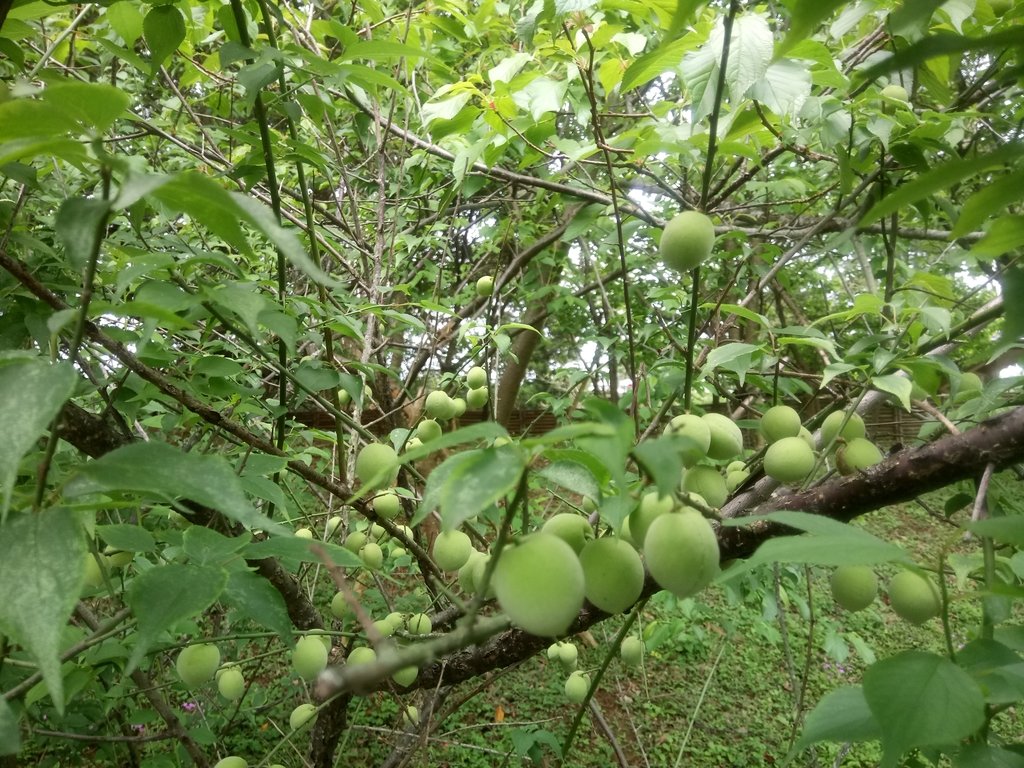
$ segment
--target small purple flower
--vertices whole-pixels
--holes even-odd
[[[181,704],[181,708],[183,711],[190,712],[196,711],[198,709],[198,705],[193,701],[186,701]]]

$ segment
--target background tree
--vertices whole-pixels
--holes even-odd
[[[247,760],[269,765],[287,751],[314,766],[334,765],[354,697],[377,690],[434,692],[429,711],[405,710],[407,731],[426,734],[460,703],[460,686],[534,655],[553,640],[528,633],[501,584],[527,582],[502,573],[512,541],[562,512],[589,520],[589,534],[623,537],[646,494],[674,498],[711,518],[723,564],[749,557],[721,575],[726,585],[769,565],[890,565],[931,572],[949,653],[908,652],[870,666],[862,685],[837,688],[809,714],[799,743],[879,741],[887,766],[915,748],[968,765],[1021,763],[1020,745],[999,745],[990,730],[1024,695],[1014,601],[1021,596],[1023,522],[1012,500],[1024,443],[1019,371],[1024,296],[1020,2],[740,4],[592,2],[271,5],[266,0],[69,6],[17,1],[0,7],[0,296],[0,591],[0,754],[39,748],[42,717],[105,724],[133,764],[215,763],[240,711],[197,726],[175,709],[175,685],[199,686],[220,667],[221,699],[293,713]],[[962,481],[975,483],[971,498],[951,497],[947,518],[976,537],[974,554],[951,565],[947,546],[928,562],[846,523],[858,515]],[[795,479],[765,474],[760,415],[777,403],[791,406],[816,441],[810,470]],[[682,210],[706,213],[717,235],[711,256],[681,273],[662,264],[662,228]],[[674,416],[723,413],[743,430],[732,456],[700,444]],[[460,529],[492,557],[455,579],[432,548],[439,532]],[[975,641],[959,655],[949,629],[950,577],[984,608]],[[601,667],[571,695],[585,704],[660,580],[648,573]],[[883,453],[853,462],[853,434],[824,424],[830,411],[865,420]],[[562,637],[611,619],[596,606],[580,602]],[[139,709],[156,715],[161,732],[151,745],[131,732]],[[288,662],[302,681],[296,689],[253,682]],[[371,462],[361,449],[378,442],[400,455],[395,494],[389,454]],[[410,760],[419,741],[398,739],[388,765]],[[883,432],[872,413],[899,414],[900,429]],[[569,755],[580,717],[560,745]],[[501,605],[487,595],[494,574]]]

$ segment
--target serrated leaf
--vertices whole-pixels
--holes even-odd
[[[911,380],[907,377],[896,374],[885,374],[887,375],[872,376],[871,381],[872,386],[881,391],[893,395],[908,413],[911,409],[910,398],[913,387]]]
[[[985,258],[996,258],[1019,248],[1024,242],[1024,216],[1016,215],[1003,215],[993,221],[985,235],[971,247],[971,253],[977,256]]]
[[[992,167],[1000,167],[1013,161],[1024,154],[1024,146],[1011,143],[990,153],[963,159],[951,160],[932,169],[909,182],[898,187],[873,206],[861,219],[858,226],[865,226],[937,192],[949,189],[958,183]]]
[[[158,5],[151,8],[147,13],[143,22],[143,35],[151,54],[151,72],[155,74],[164,62],[178,47],[184,41],[186,34],[185,19],[175,5]]]
[[[772,62],[767,68],[763,77],[752,86],[749,96],[763,103],[777,115],[796,117],[811,92],[811,73],[805,62],[784,59]]]
[[[845,0],[799,0],[792,9],[790,19],[789,31],[777,51],[777,55],[781,55],[789,51],[793,46],[809,37],[821,23],[827,19],[838,9],[846,5]]]
[[[127,665],[126,674],[135,669],[139,663],[161,634],[171,630],[179,622],[199,614],[215,602],[222,593],[227,582],[227,572],[222,569],[206,566],[172,563],[156,566],[138,575],[130,584],[126,593],[126,601],[138,621],[138,632],[135,645]]]
[[[0,631],[24,647],[36,661],[54,705],[59,712],[64,712],[64,689],[59,656],[62,634],[79,596],[84,580],[84,567],[87,550],[84,533],[73,513],[63,508],[50,508],[37,513],[23,513],[12,516],[0,528],[0,591],[4,596],[0,603]]]
[[[20,734],[17,716],[4,698],[0,697],[0,756],[11,755],[17,755],[21,749]]]
[[[991,538],[998,542],[1024,548],[1024,516],[1016,515],[1011,517],[991,518],[969,522],[966,528],[980,536]]]
[[[127,46],[133,46],[143,32],[143,15],[138,9],[137,5],[127,0],[120,0],[108,6],[104,15],[105,19],[122,39]]]
[[[592,471],[584,463],[565,459],[554,461],[537,471],[537,474],[552,483],[579,495],[596,500],[599,494],[599,485]]]
[[[893,768],[904,753],[916,747],[936,747],[954,744],[976,732],[985,723],[985,702],[977,683],[963,670],[947,658],[920,651],[907,651],[868,667],[863,678],[864,695],[872,713],[882,729],[883,768]]]
[[[101,199],[69,198],[63,202],[55,217],[54,230],[57,237],[63,244],[72,268],[79,271],[83,269],[98,247],[103,235],[103,227],[110,209],[109,202]]]
[[[362,566],[362,562],[356,554],[340,546],[322,541],[313,542],[303,538],[289,535],[275,537],[247,544],[243,551],[244,557],[249,560],[257,560],[271,557],[279,559],[287,563],[322,563],[321,557],[313,550],[314,546],[320,548],[335,565],[352,568]]]
[[[249,528],[260,528],[271,532],[288,533],[284,527],[256,511],[246,497],[240,481],[227,461],[219,456],[183,452],[165,443],[153,440],[124,446],[82,466],[77,477],[65,488],[69,496],[90,494],[100,491],[145,494],[169,503],[184,498],[214,509]]]
[[[641,87],[657,77],[678,67],[686,53],[692,49],[696,43],[696,35],[685,35],[661,44],[652,51],[634,60],[624,72],[620,86],[621,93],[625,93],[635,88]]]
[[[3,438],[0,442],[0,523],[6,517],[19,465],[23,457],[46,430],[73,392],[77,377],[71,365],[62,362],[52,363],[40,358],[0,361],[0,422],[3,426]]]
[[[418,460],[440,450],[483,440],[492,441],[498,438],[509,438],[507,430],[496,422],[488,421],[470,425],[450,432],[444,433],[440,437],[430,441],[427,445],[408,450],[401,454],[401,461],[405,463]]]
[[[911,69],[932,58],[968,51],[979,50],[1000,51],[1018,44],[1020,32],[1016,28],[996,32],[992,32],[980,37],[970,37],[942,31],[932,33],[915,43],[876,63],[857,73],[862,81],[871,81],[890,72]]]
[[[951,238],[957,238],[969,233],[979,226],[994,213],[1006,211],[1010,204],[1024,197],[1024,170],[1019,170],[996,180],[986,185],[980,190],[971,195],[961,208],[959,216],[951,233]]]
[[[248,533],[235,537],[228,537],[204,526],[194,525],[187,528],[182,536],[182,548],[187,557],[192,561],[200,565],[221,565],[235,558],[251,542],[251,537]]]
[[[683,471],[683,455],[687,452],[697,451],[703,453],[695,441],[685,436],[662,436],[639,443],[632,451],[641,467],[651,475],[660,495],[671,495],[678,489]]]
[[[116,550],[128,552],[143,552],[154,551],[157,545],[155,540],[150,532],[139,525],[122,524],[96,525],[96,533],[105,543]]]
[[[280,592],[271,585],[269,581],[256,573],[246,570],[230,572],[222,601],[243,617],[277,633],[286,643],[290,643],[292,627],[285,602]]]
[[[503,498],[517,487],[525,467],[523,455],[516,445],[505,445],[461,453],[451,457],[431,472],[428,478],[422,502],[415,520],[421,520],[434,509],[440,509],[442,528],[447,531],[455,528]]]
[[[130,96],[122,90],[106,83],[60,82],[48,86],[43,92],[41,98],[48,103],[52,104],[73,120],[78,131],[94,134],[102,134],[120,117],[125,114],[131,102]]]
[[[957,664],[976,680],[984,693],[988,705],[997,706],[1012,704],[1024,698],[1024,658],[1007,646],[992,639],[979,638],[968,643],[957,652]]]
[[[839,743],[877,740],[881,734],[881,729],[870,711],[861,686],[843,686],[825,695],[805,719],[803,731],[795,748],[802,748],[821,741],[830,741]]]

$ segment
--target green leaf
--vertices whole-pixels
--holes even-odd
[[[664,436],[643,441],[636,446],[632,452],[638,463],[652,478],[661,496],[671,495],[678,489],[683,469],[683,456],[685,452],[700,448],[692,438],[678,436]]]
[[[966,526],[969,530],[983,537],[991,538],[1000,543],[1009,544],[1018,547],[1024,547],[1024,516],[1017,515],[1011,517],[991,518],[970,522]]]
[[[1003,215],[993,222],[984,236],[972,246],[971,253],[977,256],[987,258],[996,258],[1016,249],[1024,243],[1024,216],[1016,215]]]
[[[864,226],[938,192],[946,190],[960,182],[992,167],[999,167],[1011,162],[1024,154],[1024,145],[1010,143],[988,154],[962,159],[952,160],[936,167],[909,182],[898,187],[871,208],[861,219],[858,226]]]
[[[591,470],[584,463],[565,459],[554,461],[537,471],[537,474],[552,483],[579,495],[596,500],[599,495],[599,485]]]
[[[3,426],[3,437],[0,441],[0,523],[6,518],[19,465],[23,457],[46,430],[73,392],[77,378],[72,366],[65,363],[51,363],[40,358],[14,358],[0,361],[0,422]]]
[[[5,699],[0,696],[0,755],[17,755],[21,747],[19,726],[17,717]]]
[[[431,472],[427,480],[423,499],[413,524],[422,519],[434,509],[440,509],[442,528],[448,530],[455,528],[503,498],[517,487],[525,467],[524,458],[519,448],[511,443],[502,446],[470,451],[452,456]]]
[[[974,743],[964,746],[953,758],[953,768],[1024,768],[1024,754],[986,743]]]
[[[170,563],[156,566],[138,575],[129,585],[126,595],[126,601],[137,619],[138,629],[135,646],[127,664],[126,674],[135,669],[146,653],[162,633],[172,631],[177,623],[197,615],[214,603],[222,593],[226,585],[228,574],[223,569],[191,564]]]
[[[739,342],[734,342],[717,347],[709,353],[704,364],[701,369],[701,378],[706,377],[715,370],[720,368],[736,373],[742,385],[746,373],[751,367],[754,354],[760,352],[762,348],[757,345]]]
[[[238,557],[240,552],[251,542],[251,537],[248,533],[235,537],[228,537],[204,526],[194,525],[186,529],[182,537],[182,548],[187,557],[192,561],[201,565],[221,565]]]
[[[1024,339],[1024,268],[1018,262],[1007,268],[1002,274],[1000,279],[1004,301],[1004,322],[1002,330],[1002,341],[1006,343],[1015,342]]]
[[[1012,704],[1024,699],[1024,658],[1007,646],[992,639],[979,638],[968,643],[957,652],[957,663],[976,680],[984,693],[986,701],[989,705],[996,706]]]
[[[168,503],[184,497],[215,510],[251,529],[260,528],[271,532],[288,533],[284,527],[256,511],[249,502],[230,464],[221,456],[185,453],[165,443],[153,440],[123,446],[81,467],[78,476],[66,488],[67,495],[83,495],[98,492],[126,492],[150,495]]]
[[[838,743],[871,741],[881,738],[881,729],[871,712],[860,686],[843,686],[825,695],[805,719],[804,728],[795,748],[802,748],[821,741],[830,741]]]
[[[863,81],[871,81],[892,71],[911,69],[932,58],[974,50],[998,52],[1018,44],[1020,33],[1016,28],[1001,31],[989,33],[982,37],[969,37],[947,32],[934,33],[858,72],[859,78]]]
[[[962,669],[945,657],[921,651],[907,651],[868,667],[863,678],[864,697],[882,731],[883,768],[893,768],[904,753],[916,747],[939,747],[954,744],[976,732],[985,723],[985,702],[977,683]]]
[[[163,63],[178,47],[184,41],[186,34],[185,21],[180,11],[173,5],[157,5],[150,9],[143,20],[143,34],[151,54],[151,71],[154,75]]]
[[[114,30],[122,39],[126,45],[132,46],[143,33],[143,17],[136,4],[125,0],[118,0],[107,7],[104,17]]]
[[[54,105],[65,114],[74,120],[78,130],[88,133],[101,134],[111,127],[116,120],[126,113],[131,103],[131,97],[121,89],[105,83],[87,83],[66,81],[48,86],[43,92],[42,99]]]
[[[157,547],[156,542],[151,533],[140,525],[120,524],[113,524],[109,525],[96,525],[96,534],[108,545],[116,550],[128,552],[145,552],[154,551]]]
[[[633,89],[645,85],[653,79],[677,67],[685,54],[696,45],[696,35],[685,35],[681,37],[663,43],[650,52],[634,60],[625,71],[620,86],[621,93],[625,93]]]
[[[491,421],[474,424],[443,434],[438,438],[432,440],[426,445],[406,451],[401,454],[401,461],[405,463],[418,460],[438,451],[456,446],[483,440],[491,441],[499,437],[508,438],[508,431],[496,422]]]
[[[776,51],[776,56],[781,56],[787,52],[795,45],[810,37],[817,28],[819,24],[831,16],[837,9],[846,5],[845,0],[799,0],[792,9],[788,34]]]
[[[222,601],[241,616],[277,633],[285,642],[291,644],[292,628],[286,605],[280,592],[272,586],[268,580],[250,570],[239,570],[230,573]]]
[[[957,238],[970,233],[994,213],[1006,211],[1010,204],[1024,197],[1024,170],[1019,170],[994,181],[971,195],[961,208],[959,216],[950,237]]]
[[[63,508],[51,508],[38,513],[23,513],[12,516],[0,528],[0,591],[3,595],[0,605],[0,631],[25,648],[37,663],[55,707],[62,714],[64,710],[64,689],[59,656],[62,634],[83,587],[85,558],[87,554],[84,532],[72,512]]]
[[[871,381],[872,386],[881,391],[893,395],[899,402],[908,413],[911,409],[910,398],[913,387],[911,380],[907,376],[903,376],[898,374],[885,374],[887,375],[872,376]]]
[[[79,271],[84,268],[92,254],[96,251],[103,236],[104,225],[110,208],[109,202],[100,199],[70,198],[64,201],[56,215],[54,229],[57,236],[63,244],[72,267]]]

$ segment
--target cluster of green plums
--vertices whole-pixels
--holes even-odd
[[[886,590],[892,610],[899,616],[910,623],[920,625],[939,615],[942,609],[942,601],[938,587],[930,577],[918,571],[907,568],[897,572],[888,583]],[[853,612],[863,610],[873,603],[879,593],[879,582],[876,574],[871,567],[864,565],[846,565],[835,568],[829,580],[834,601],[843,609]]]

